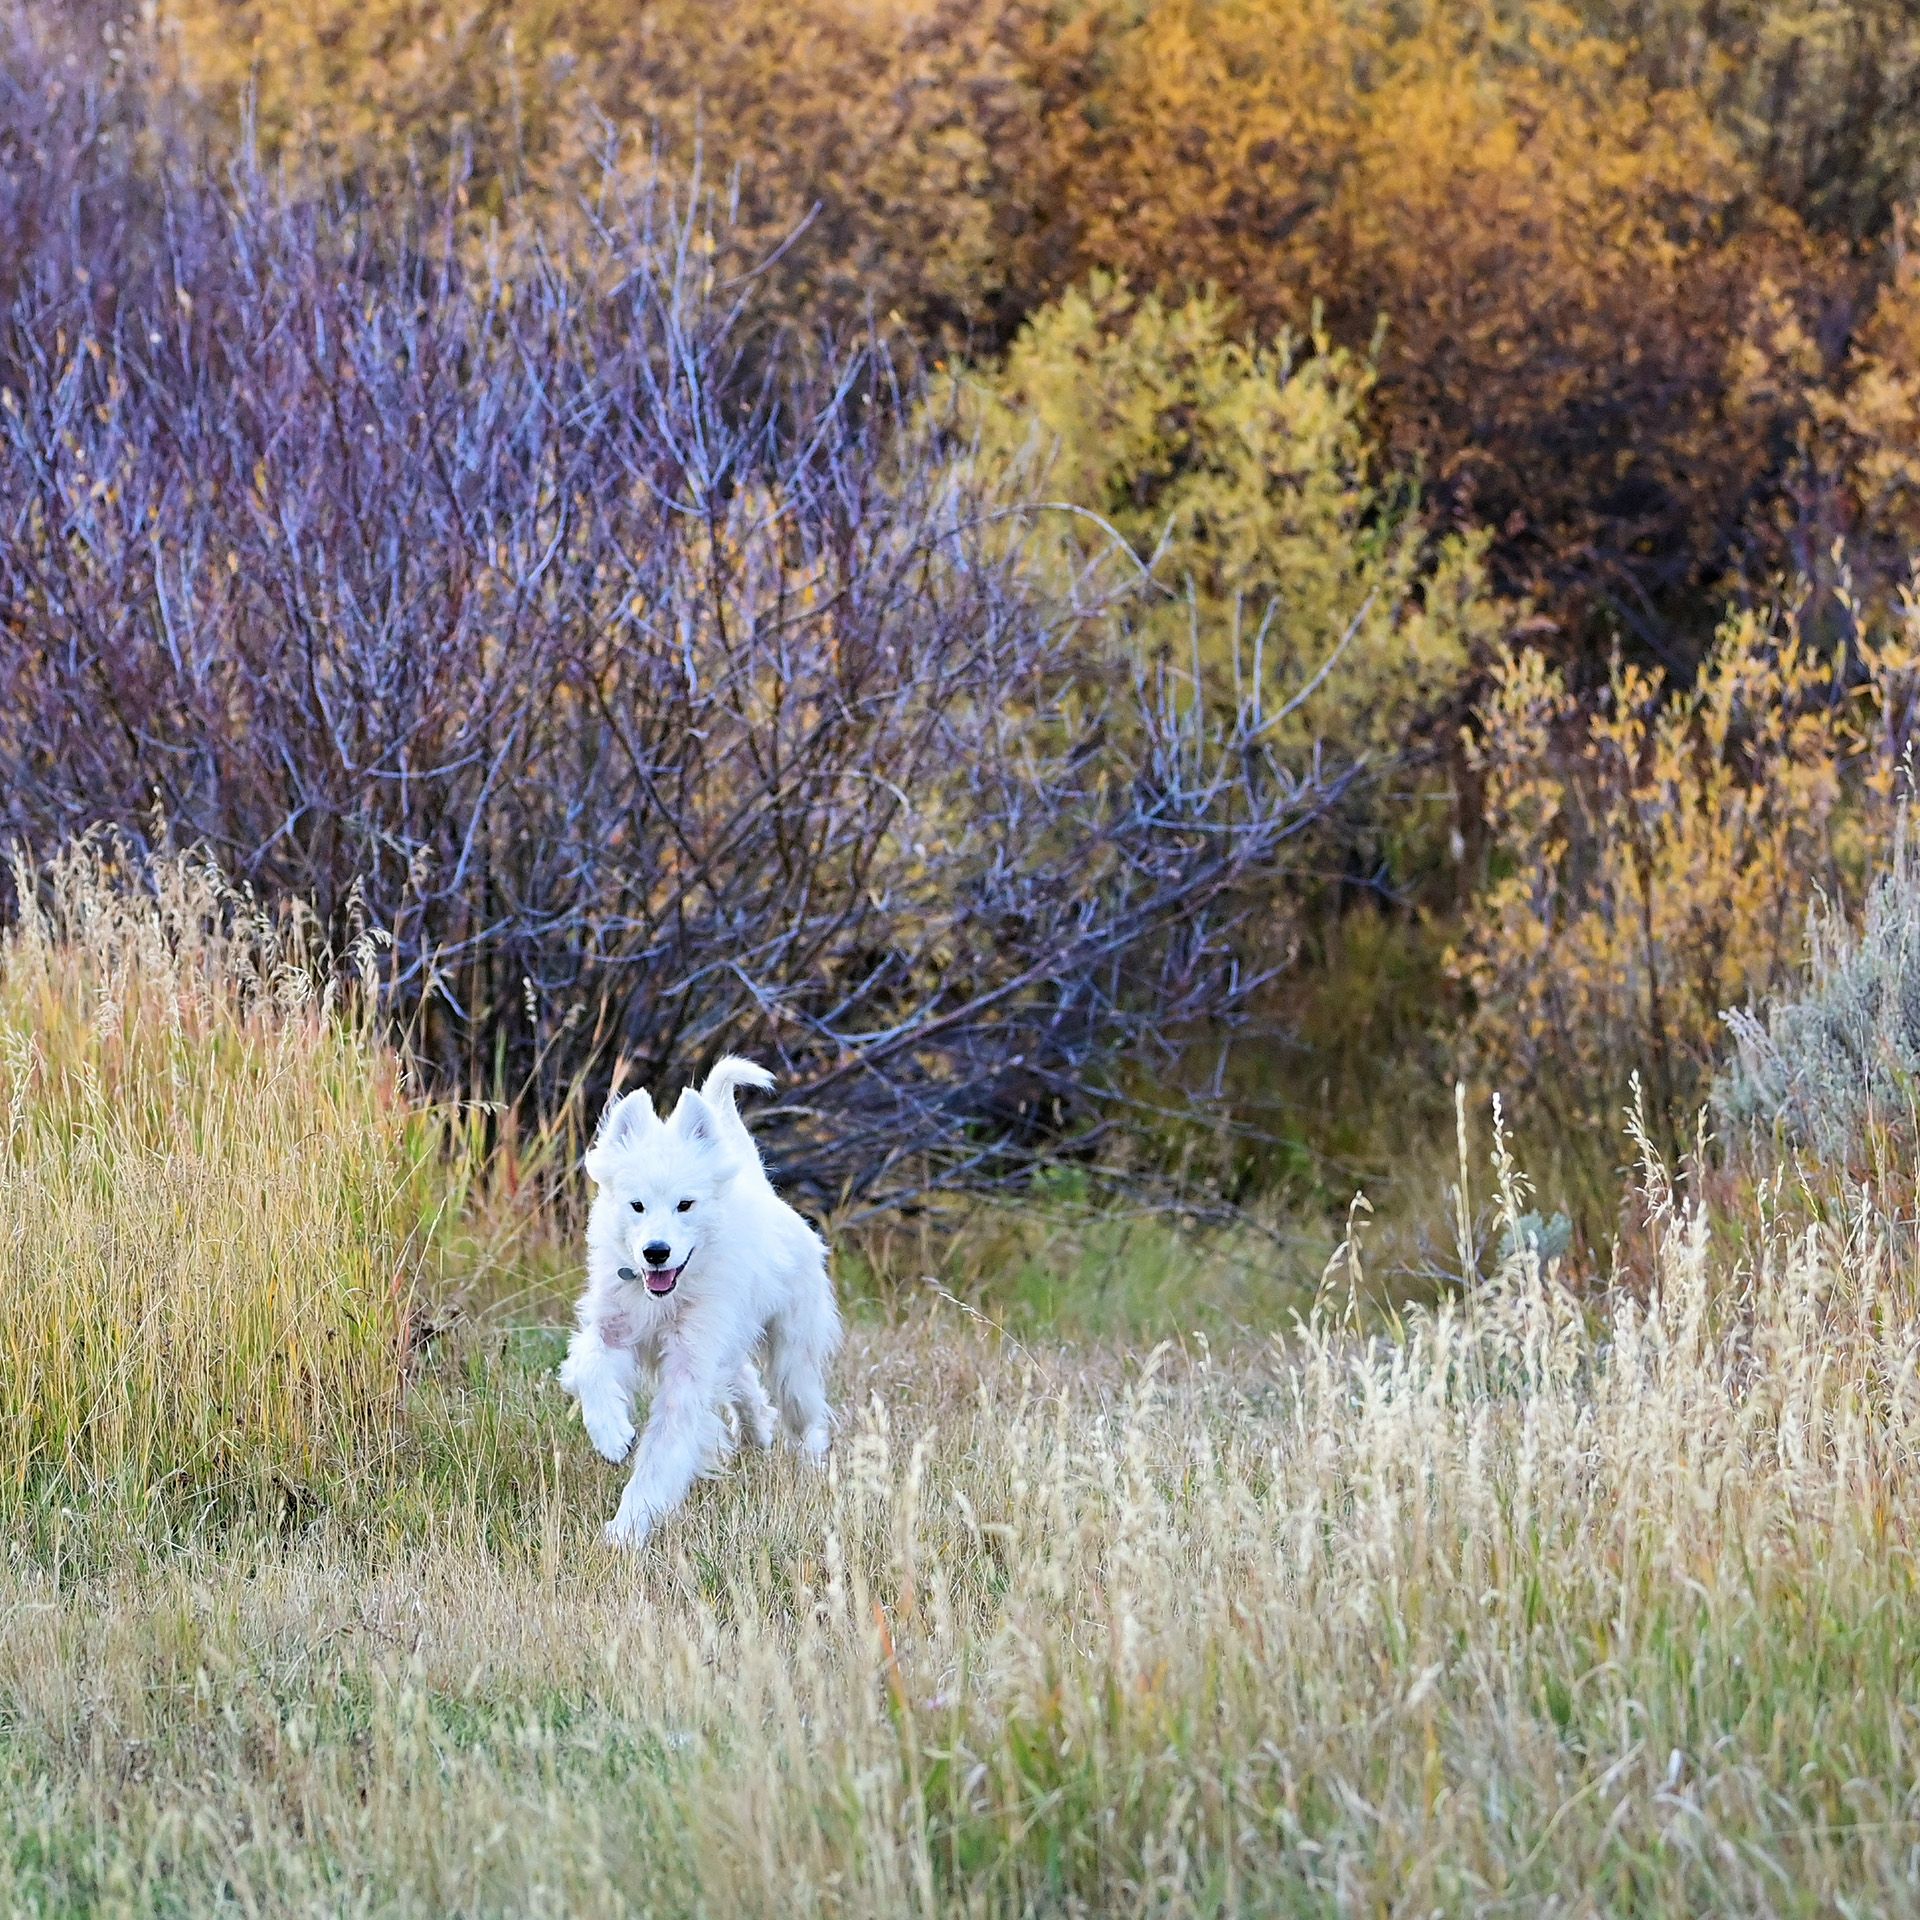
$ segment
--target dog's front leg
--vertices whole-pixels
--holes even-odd
[[[719,1409],[721,1383],[708,1369],[691,1363],[683,1354],[666,1356],[630,1480],[606,1536],[610,1544],[636,1548],[644,1544],[655,1523],[681,1504],[706,1460],[725,1444],[726,1432]]]
[[[637,1358],[631,1347],[608,1345],[598,1324],[587,1324],[575,1330],[560,1372],[561,1386],[578,1400],[585,1429],[596,1450],[616,1465],[625,1459],[636,1437],[630,1414],[638,1370]]]

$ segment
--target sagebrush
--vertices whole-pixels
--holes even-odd
[[[1728,1009],[1732,1054],[1714,1084],[1714,1106],[1736,1136],[1767,1146],[1805,1150],[1836,1167],[1901,1176],[1920,1125],[1920,867],[1903,817],[1889,866],[1873,880],[1858,927],[1840,903],[1818,895],[1808,904],[1807,975],[1772,1000]]]

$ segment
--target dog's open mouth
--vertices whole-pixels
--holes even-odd
[[[630,1283],[636,1279],[643,1277],[648,1291],[657,1297],[663,1297],[673,1291],[684,1270],[684,1264],[670,1268],[646,1268],[643,1275],[631,1267],[622,1267],[619,1271],[621,1279]]]

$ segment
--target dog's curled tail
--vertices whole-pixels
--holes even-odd
[[[744,1130],[744,1123],[740,1118],[735,1103],[735,1088],[743,1086],[764,1092],[770,1091],[775,1084],[775,1077],[762,1066],[738,1056],[726,1056],[719,1061],[707,1077],[702,1088],[702,1096],[723,1118]]]

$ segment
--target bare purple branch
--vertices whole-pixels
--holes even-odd
[[[1097,1144],[1139,1097],[1171,1098],[1177,1035],[1230,1019],[1248,995],[1240,921],[1327,792],[1274,758],[1257,707],[1211,715],[1172,667],[1121,664],[1100,585],[1046,585],[1020,514],[927,430],[882,351],[784,340],[757,279],[712,273],[713,235],[684,207],[606,203],[591,247],[491,262],[426,199],[398,217],[299,203],[260,177],[210,187],[115,138],[111,99],[75,92],[55,111],[24,87],[0,107],[0,839],[39,853],[99,823],[203,846],[264,897],[303,896],[342,937],[357,914],[391,933],[390,1008],[429,1070],[447,1082],[552,1102],[615,1071],[669,1086],[731,1048],[777,1063],[784,1083],[769,1142],[787,1177],[824,1204],[891,1205],[935,1186],[999,1181],[1041,1154]]]

